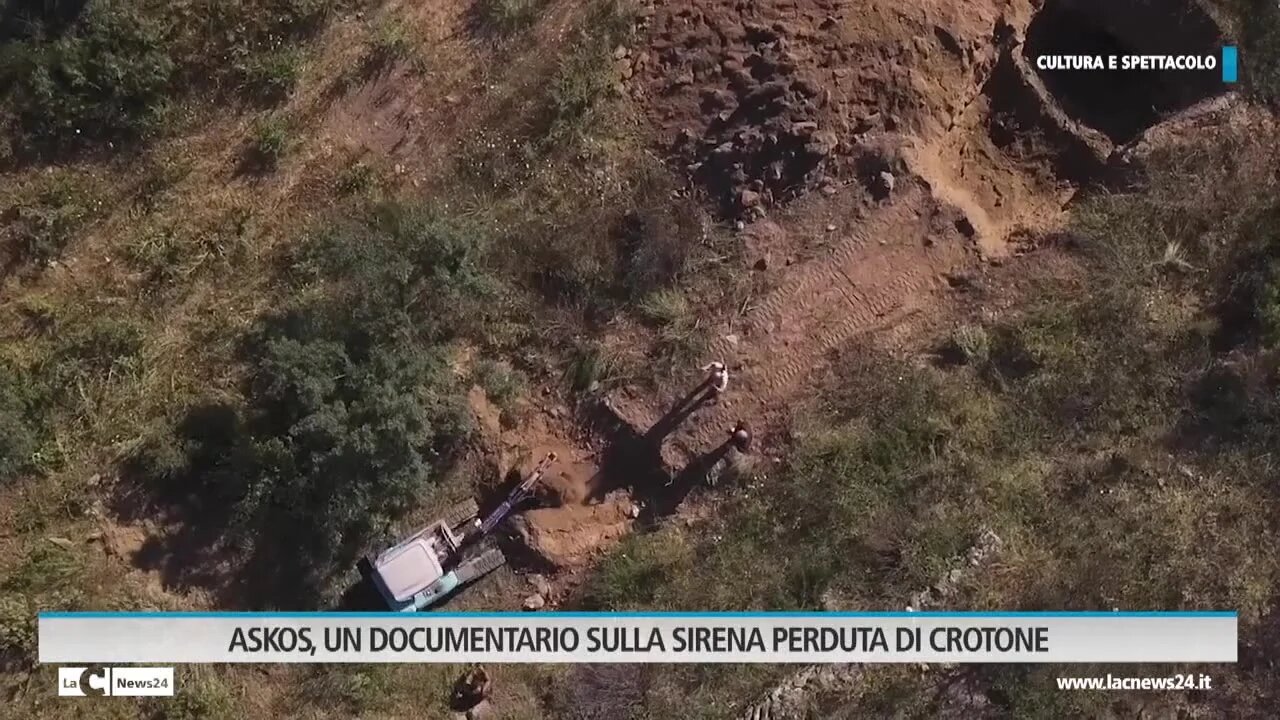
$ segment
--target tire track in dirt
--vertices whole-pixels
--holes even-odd
[[[665,454],[670,463],[686,462],[722,442],[725,430],[739,419],[749,420],[785,403],[810,373],[825,364],[830,354],[860,336],[901,328],[901,321],[929,307],[940,275],[974,259],[968,244],[955,237],[934,243],[927,218],[928,199],[916,193],[874,212],[828,253],[800,265],[762,303],[748,312],[746,338],[735,345],[721,338],[712,345],[710,357],[739,368],[724,401],[704,408],[667,439],[681,457]],[[894,345],[904,339],[894,336]]]
[[[804,381],[825,366],[832,355],[862,337],[899,346],[908,344],[916,324],[899,333],[905,319],[925,316],[938,304],[941,275],[981,262],[971,242],[948,220],[950,209],[936,201],[924,183],[904,182],[892,201],[875,208],[865,215],[846,214],[847,229],[839,241],[810,259],[777,270],[780,282],[759,304],[748,309],[738,336],[729,340],[727,323],[703,360],[723,360],[731,369],[730,385],[725,395],[689,414],[662,439],[657,453],[668,470],[680,471],[725,444],[729,428],[741,420],[762,431],[804,390]],[[658,423],[671,404],[701,379],[691,367],[687,386],[663,396],[622,389],[604,399],[611,412],[642,436]],[[572,504],[527,514],[531,530],[525,534],[532,547],[539,547],[538,538],[563,530],[578,538],[592,535],[595,521],[583,513],[584,507]],[[585,548],[571,557],[550,547],[541,548],[556,566],[580,569],[581,559],[590,555]],[[602,499],[606,504],[631,505],[633,494]],[[614,522],[603,545],[611,544],[623,530]],[[591,553],[604,549],[592,543]],[[619,488],[626,483],[605,483]]]

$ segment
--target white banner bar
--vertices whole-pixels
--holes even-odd
[[[42,663],[862,663],[1022,663],[1235,662],[1237,658],[1237,616],[1235,612],[1115,613],[965,613],[961,612],[871,613],[545,613],[41,613],[39,620],[39,658]]]

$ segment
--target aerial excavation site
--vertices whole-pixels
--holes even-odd
[[[1280,4],[1259,0],[0,0],[0,719],[55,719],[818,720],[832,718],[1272,718],[1280,696]],[[57,698],[42,613],[381,618],[373,648],[436,657],[431,662],[173,662],[171,697]],[[1236,631],[1235,663],[835,662],[838,653],[891,650],[905,642],[939,653],[1049,652],[1063,646],[1051,626],[903,631],[819,628],[823,618],[950,613],[1229,613]],[[1063,689],[1062,677],[1195,677],[1164,689]],[[655,661],[652,653],[782,653],[778,662]],[[524,625],[452,632],[432,620],[471,617]],[[238,633],[240,652],[266,649],[266,635]],[[596,650],[629,658],[618,663],[571,660]],[[202,635],[170,632],[170,643],[199,645]],[[450,659],[499,652],[494,664]],[[597,623],[571,632],[556,619]]]

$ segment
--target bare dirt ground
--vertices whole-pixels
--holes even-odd
[[[750,264],[739,271],[758,274],[771,290],[734,313],[712,315],[713,346],[706,359],[723,360],[731,369],[731,389],[719,402],[701,407],[671,433],[661,450],[662,464],[675,471],[718,446],[738,419],[765,430],[781,425],[790,402],[829,355],[856,341],[906,344],[922,318],[944,315],[962,279],[1012,254],[1009,235],[1053,227],[1069,190],[1028,173],[993,148],[985,136],[982,88],[998,58],[997,28],[1030,22],[1029,3],[929,3],[911,9],[888,3],[770,2],[745,5],[711,0],[662,3],[643,11],[640,41],[619,63],[631,94],[643,105],[659,145],[688,170],[691,191],[705,193],[731,222],[742,217],[741,234]],[[605,400],[609,408],[639,433],[654,427],[683,388],[672,388],[668,398],[623,389]],[[526,515],[529,540],[538,547],[544,531],[585,512],[571,503]],[[573,568],[574,560],[548,548],[543,554],[558,566]],[[689,386],[702,379],[690,368]]]
[[[638,44],[616,53],[626,89],[643,107],[658,146],[689,177],[689,192],[706,196],[726,222],[737,222],[750,265],[738,271],[758,274],[769,291],[736,311],[706,308],[714,339],[706,360],[722,360],[731,368],[731,388],[718,402],[701,406],[665,437],[657,462],[672,473],[713,451],[738,419],[767,432],[784,427],[788,406],[804,396],[806,380],[851,343],[869,343],[905,352],[923,350],[951,320],[973,309],[968,290],[979,277],[991,287],[1013,288],[1018,279],[1069,267],[1057,252],[1027,253],[1061,225],[1065,207],[1082,183],[1100,179],[1116,144],[1068,114],[1026,62],[1024,40],[1040,4],[1015,0],[838,3],[830,0],[776,0],[747,4],[721,0],[663,1],[642,10]],[[573,572],[583,559],[619,538],[626,520],[611,509],[591,509],[590,500],[527,513],[525,539],[553,565]],[[639,435],[659,423],[673,401],[701,379],[691,366],[686,385],[661,395],[624,388],[606,397],[605,406]],[[1093,9],[1098,25],[1133,24],[1136,10],[1123,2],[1112,15]],[[556,547],[565,526],[575,533],[571,553]],[[615,508],[631,501],[618,495]]]

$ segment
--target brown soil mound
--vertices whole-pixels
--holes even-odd
[[[478,386],[469,392],[469,403],[484,436],[483,445],[497,453],[494,460],[498,473],[485,491],[495,506],[519,478],[526,478],[549,452],[556,456],[535,489],[538,508],[521,513],[511,521],[524,545],[544,563],[557,568],[577,568],[629,531],[631,502],[622,491],[600,499],[599,488],[609,484],[602,478],[595,453],[588,447],[564,440],[575,435],[564,408],[525,408],[510,428],[503,428],[497,410]]]
[[[605,550],[630,531],[632,523],[629,513],[631,502],[622,493],[597,505],[568,505],[557,508],[546,508],[529,511],[515,520],[515,525],[524,543],[544,561],[558,568],[580,567]]]
[[[769,0],[750,4],[729,0],[658,3],[647,24],[649,50],[632,62],[634,94],[646,99],[651,118],[677,159],[728,215],[759,214],[756,209],[803,194],[806,190],[844,178],[873,175],[860,161],[859,145],[864,135],[941,128],[970,98],[995,57],[994,28],[1011,22],[1024,28],[1031,15],[1030,3],[981,3],[925,2],[904,8],[900,3],[866,2],[855,9],[835,0]]]

